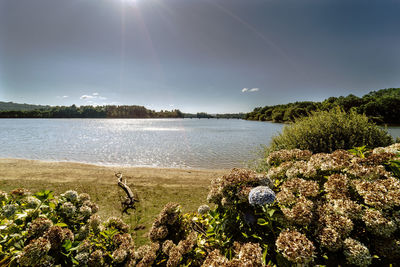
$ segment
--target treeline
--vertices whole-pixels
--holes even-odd
[[[218,114],[209,114],[204,112],[200,112],[195,114],[189,113],[184,113],[184,118],[197,118],[201,119],[204,118],[211,119],[209,118],[220,119],[244,119],[246,114],[244,113],[236,113]]]
[[[159,111],[150,110],[142,106],[130,105],[125,105],[117,106],[113,105],[101,106],[78,106],[73,105],[71,106],[61,106],[49,107],[31,110],[16,110],[0,111],[0,118],[183,118],[183,114],[180,110],[164,111],[163,110]]]
[[[260,107],[255,108],[252,112],[246,114],[244,119],[251,120],[281,122],[291,122],[300,117],[307,116],[313,111],[322,110],[326,111],[338,107],[347,112],[353,110],[360,114],[365,114],[370,120],[379,124],[400,124],[400,88],[390,88],[388,89],[382,89],[378,91],[373,91],[361,97],[356,96],[351,94],[347,96],[331,97],[321,102],[317,102],[305,101],[279,105]]]
[[[39,105],[29,104],[22,104],[10,102],[6,102],[0,101],[0,111],[22,110],[24,111],[28,110],[45,109],[50,108],[50,106]]]

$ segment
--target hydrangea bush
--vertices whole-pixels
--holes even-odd
[[[24,189],[17,189],[9,193],[0,192],[0,266],[52,266],[56,265],[69,266],[73,265],[80,266],[123,266],[129,263],[133,258],[134,254],[132,237],[128,233],[129,227],[118,218],[109,218],[106,222],[102,222],[97,214],[98,206],[91,201],[88,194],[80,194],[70,190],[57,197],[53,196],[52,191],[44,191],[34,194]]]
[[[380,266],[395,264],[400,261],[400,143],[386,147],[382,147],[369,151],[362,148],[357,148],[350,151],[337,150],[332,153],[321,153],[313,154],[309,151],[303,151],[298,149],[277,151],[270,154],[267,160],[270,168],[263,177],[250,171],[240,170],[233,170],[231,174],[214,180],[209,195],[209,200],[217,205],[215,210],[209,212],[206,226],[208,233],[204,235],[205,241],[215,251],[206,259],[214,258],[214,266],[232,261],[238,256],[234,248],[234,242],[257,244],[262,250],[260,261],[254,261],[253,266],[261,266],[265,264],[283,266],[298,264],[304,265],[361,266],[375,265]],[[216,242],[214,238],[222,241]]]
[[[331,153],[313,153],[299,149],[275,151],[266,159],[269,167],[267,172],[260,174],[250,170],[234,169],[228,174],[212,181],[208,197],[211,206],[201,205],[197,212],[184,214],[178,203],[168,203],[155,220],[149,232],[149,244],[135,249],[128,227],[121,219],[112,217],[103,222],[96,213],[98,209],[87,194],[78,194],[74,191],[68,191],[55,198],[49,190],[34,194],[22,189],[15,190],[10,193],[0,192],[0,265],[19,266],[51,266],[59,264],[69,266],[221,266],[229,267],[240,266],[312,266],[316,265],[341,266],[386,266],[400,262],[400,144],[368,150],[361,147],[349,151],[337,150]]]

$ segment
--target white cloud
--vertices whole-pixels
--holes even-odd
[[[259,88],[250,88],[252,89],[247,88],[243,88],[242,91],[243,93],[256,92],[260,90]]]
[[[95,92],[90,95],[86,95],[86,94],[81,96],[80,99],[83,100],[84,100],[88,103],[90,103],[89,99],[90,100],[98,99],[101,100],[106,100],[107,98],[103,96],[102,97],[99,93]]]
[[[63,96],[62,97],[62,98],[66,98],[70,97],[65,95]]]
[[[79,98],[82,99],[92,99],[97,97],[90,95],[89,95],[83,95]]]

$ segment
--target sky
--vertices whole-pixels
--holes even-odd
[[[98,105],[115,104],[142,105],[151,109],[179,109],[184,112],[232,113],[252,111],[255,107],[299,101],[320,101],[328,97],[352,94],[361,96],[373,90],[400,86],[400,0],[154,0],[0,0],[0,101],[52,105]]]

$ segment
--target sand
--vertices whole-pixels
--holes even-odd
[[[103,166],[79,163],[67,162],[51,162],[34,160],[14,159],[0,159],[0,181],[36,181],[64,183],[76,183],[87,182],[95,184],[115,184],[116,180],[115,173],[119,172],[123,173],[123,177],[133,184],[147,186],[152,185],[175,186],[194,186],[209,185],[211,179],[225,174],[229,170],[203,169],[185,169],[163,168],[137,167],[127,167]]]

